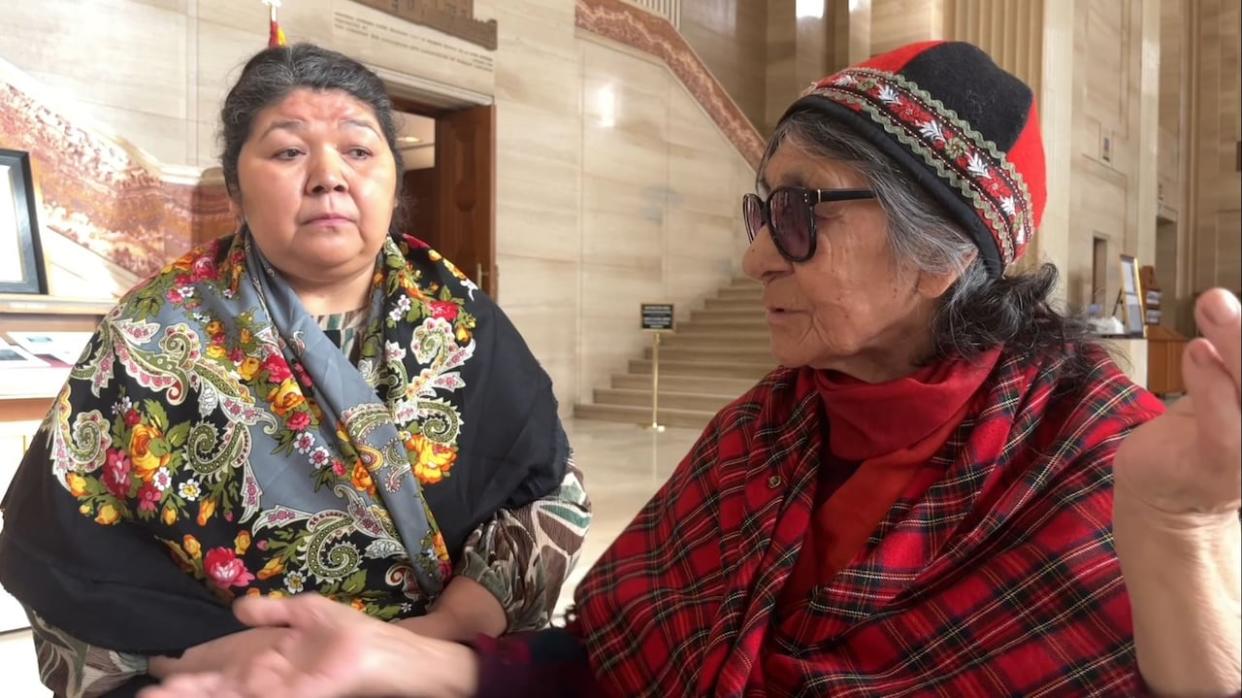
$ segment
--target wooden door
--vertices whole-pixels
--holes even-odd
[[[415,236],[437,250],[442,250],[438,233],[437,214],[439,203],[437,192],[438,176],[434,168],[407,171],[403,177],[403,195],[407,209],[403,227],[403,231]]]
[[[498,283],[495,256],[495,107],[490,105],[441,114],[436,120],[435,195],[437,203],[434,215],[437,242],[434,246],[494,299],[498,297]]]

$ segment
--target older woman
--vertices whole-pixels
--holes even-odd
[[[1031,90],[966,43],[912,45],[827,77],[796,102],[777,126],[759,170],[759,195],[747,195],[742,206],[751,241],[743,268],[763,285],[773,349],[783,365],[715,417],[678,469],[592,569],[576,593],[576,616],[567,628],[475,642],[474,649],[401,634],[311,595],[287,601],[243,600],[237,612],[248,624],[291,628],[292,638],[234,673],[183,678],[150,695],[355,696],[407,695],[940,695],[1128,695],[1149,687],[1177,694],[1227,693],[1238,688],[1239,318],[1237,299],[1217,291],[1200,301],[1200,322],[1207,337],[1189,347],[1186,372],[1192,394],[1170,415],[1048,304],[1057,274],[1050,266],[1028,274],[1013,270],[1037,228],[1045,194],[1042,149]],[[1114,471],[1118,546],[1113,547]]]
[[[8,492],[0,551],[0,580],[29,610],[44,681],[60,695],[92,695],[183,672],[218,671],[274,645],[288,631],[244,629],[228,611],[235,597],[315,592],[424,636],[459,639],[545,625],[591,518],[559,419],[550,381],[504,314],[449,262],[414,238],[400,234],[396,215],[402,171],[391,104],[379,78],[351,59],[312,45],[265,50],[249,61],[222,107],[225,181],[242,224],[239,232],[175,261],[130,292],[105,318],[30,448]]]

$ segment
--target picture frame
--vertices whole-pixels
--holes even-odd
[[[1121,279],[1120,304],[1122,311],[1122,320],[1127,336],[1142,338],[1146,336],[1147,319],[1143,299],[1143,291],[1138,262],[1135,257],[1128,255],[1120,255]]]
[[[47,294],[47,284],[39,233],[34,182],[29,154],[22,151],[0,149],[0,293]]]

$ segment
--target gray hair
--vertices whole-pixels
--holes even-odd
[[[290,46],[269,48],[257,54],[248,61],[237,81],[228,92],[221,110],[222,168],[229,195],[239,196],[238,167],[240,152],[250,135],[253,122],[260,111],[280,101],[296,89],[303,88],[319,91],[340,90],[366,104],[372,109],[395,160],[397,176],[397,193],[399,198],[403,163],[398,147],[393,105],[381,79],[360,63],[342,54],[307,43],[301,43]],[[394,215],[394,226],[400,218]]]
[[[1026,355],[1080,353],[1067,347],[1087,342],[1086,327],[1054,310],[1049,299],[1059,277],[1054,265],[1046,264],[1035,272],[992,279],[973,239],[928,192],[890,158],[852,130],[813,111],[801,110],[788,115],[777,127],[768,144],[758,170],[760,181],[772,156],[784,142],[791,142],[812,156],[842,161],[862,172],[888,217],[888,242],[898,265],[932,275],[956,275],[957,279],[940,300],[932,326],[934,354],[929,360],[952,358],[971,359],[999,345]]]

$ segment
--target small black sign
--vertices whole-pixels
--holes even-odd
[[[641,307],[641,324],[643,330],[666,331],[672,331],[674,327],[674,304],[653,304],[643,303]]]

